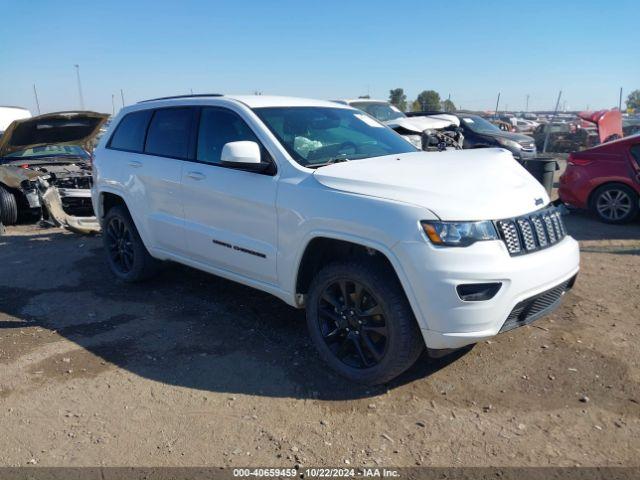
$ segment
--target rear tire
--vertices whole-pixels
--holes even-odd
[[[18,217],[18,209],[16,200],[15,195],[2,186],[0,184],[0,223],[7,225],[13,225],[17,223]]]
[[[159,271],[160,262],[151,256],[142,241],[129,212],[122,206],[114,206],[106,214],[104,220],[103,243],[108,263],[115,276],[124,281],[130,283],[143,281],[155,275]]]
[[[313,280],[309,290],[307,309],[307,324],[312,341],[323,360],[336,372],[352,381],[369,385],[385,383],[396,377],[413,365],[424,348],[424,342],[410,306],[394,273],[384,266],[356,261],[331,263],[320,271]]]
[[[638,205],[638,196],[633,189],[623,184],[616,184],[612,183],[601,186],[594,193],[591,202],[591,210],[602,222],[613,224],[621,224],[630,222],[637,216],[639,208]]]

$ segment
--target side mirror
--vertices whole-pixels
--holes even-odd
[[[230,166],[235,166],[239,167],[248,166],[256,166],[261,164],[261,154],[259,145],[255,142],[251,141],[237,141],[235,142],[230,142],[224,145],[221,155],[221,162]]]

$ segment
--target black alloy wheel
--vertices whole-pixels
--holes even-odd
[[[109,221],[105,233],[107,240],[108,253],[112,261],[112,265],[116,268],[123,274],[131,273],[134,263],[134,254],[132,233],[120,217],[112,217]]]
[[[619,224],[628,222],[634,219],[638,213],[638,195],[629,187],[622,184],[608,184],[598,189],[594,194],[592,202],[592,208],[596,215],[603,221],[607,223]]]
[[[360,369],[373,367],[381,361],[386,352],[388,333],[387,323],[380,303],[369,290],[359,282],[347,279],[341,279],[327,285],[318,302],[318,320],[320,324],[320,331],[327,346],[340,361],[351,367]]]

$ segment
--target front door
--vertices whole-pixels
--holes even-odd
[[[195,162],[185,162],[182,172],[182,193],[184,209],[186,238],[190,257],[199,262],[274,285],[277,280],[276,266],[277,234],[276,200],[277,182],[274,175],[246,171],[221,165],[221,154],[223,146],[228,142],[248,140],[260,143],[250,127],[234,111],[217,107],[205,107],[201,109]],[[269,157],[265,149],[261,148],[264,157]]]

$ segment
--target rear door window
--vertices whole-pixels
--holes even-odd
[[[144,148],[145,136],[149,120],[152,113],[151,109],[127,114],[120,122],[110,140],[108,148],[141,153]]]
[[[149,126],[145,148],[145,153],[161,156],[183,159],[189,159],[192,144],[195,109],[188,107],[185,108],[177,107],[156,110]]]

